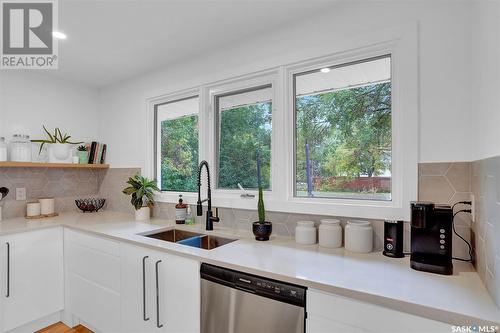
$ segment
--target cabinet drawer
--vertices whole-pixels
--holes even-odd
[[[76,274],[99,285],[110,289],[120,293],[120,258],[116,257],[104,252],[100,252],[92,248],[83,246],[78,243],[71,243],[66,246],[68,271]]]
[[[120,249],[119,242],[114,241],[87,234],[85,233],[66,229],[64,235],[65,239],[65,243],[70,244],[78,244],[85,247],[117,257],[121,256],[120,255]]]
[[[359,301],[336,295],[314,290],[309,290],[307,297],[307,310],[310,315],[314,317],[319,317],[338,324],[342,324],[354,327],[359,331],[382,332],[421,332],[425,331],[434,332],[449,332],[450,328],[449,324],[443,323],[390,309],[380,306]]]

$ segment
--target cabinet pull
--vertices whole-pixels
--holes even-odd
[[[6,280],[7,285],[6,294],[6,298],[10,297],[10,243],[8,242],[6,242],[7,256],[7,282]]]
[[[157,324],[157,328],[162,328],[164,324],[160,324],[160,311],[159,307],[160,305],[159,286],[159,264],[163,261],[159,260],[158,260],[155,265],[156,279],[156,304]]]
[[[142,264],[143,290],[143,319],[144,321],[148,321],[150,319],[146,314],[146,273],[145,271],[146,259],[150,257],[148,256],[144,256],[142,260]]]

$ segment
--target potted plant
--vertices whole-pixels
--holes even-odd
[[[86,147],[82,145],[81,145],[77,147],[77,155],[79,160],[79,164],[88,164],[88,156],[89,158],[88,152]]]
[[[255,235],[255,239],[259,241],[265,241],[269,240],[269,238],[272,232],[272,223],[265,220],[265,209],[263,199],[263,190],[261,182],[261,163],[259,158],[257,162],[258,184],[258,214],[259,220],[252,223],[253,234]]]
[[[82,142],[72,142],[68,140],[72,137],[66,133],[63,135],[59,128],[55,129],[53,134],[48,131],[44,125],[43,128],[48,137],[47,139],[32,140],[32,142],[40,143],[39,154],[41,153],[43,148],[45,144],[48,144],[49,163],[72,163],[71,152],[72,145],[84,143]]]
[[[156,181],[148,179],[137,174],[129,179],[126,183],[130,185],[123,190],[123,193],[127,195],[131,195],[131,203],[135,209],[135,219],[138,221],[142,221],[149,220],[151,214],[150,209],[154,204],[154,192],[159,190],[157,186]]]

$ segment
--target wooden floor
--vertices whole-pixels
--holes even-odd
[[[73,328],[71,328],[67,326],[63,323],[61,322],[57,322],[59,323],[54,324],[36,332],[34,333],[94,333],[82,325],[79,325]]]

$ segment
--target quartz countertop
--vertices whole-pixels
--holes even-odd
[[[113,239],[127,242],[196,259],[200,261],[301,285],[311,288],[344,296],[455,325],[483,325],[500,323],[500,309],[496,306],[473,267],[468,263],[454,262],[454,275],[446,276],[416,271],[410,268],[409,258],[394,259],[383,256],[380,251],[367,254],[353,254],[342,249],[325,249],[317,245],[305,246],[296,244],[293,239],[277,237],[273,237],[267,242],[256,242],[250,233],[215,227],[215,231],[204,231],[204,225],[176,225],[173,221],[154,219],[147,223],[134,221],[133,215],[115,212],[102,212],[93,214],[73,213],[66,213],[54,218],[39,220],[27,220],[23,218],[8,219],[0,222],[0,237],[13,233],[53,227],[62,225],[69,228],[87,232]],[[196,232],[219,235],[239,240],[212,250],[200,249],[146,237],[140,234],[175,228]]]

